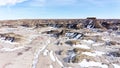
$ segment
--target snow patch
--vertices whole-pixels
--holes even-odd
[[[10,48],[4,48],[0,49],[2,51],[13,51],[18,50],[24,48],[24,46],[20,46],[22,47],[16,47],[12,49]]]
[[[99,46],[105,44],[103,43],[96,43],[92,44],[92,46]]]
[[[50,56],[51,60],[55,62],[55,58],[53,54],[53,51],[50,51]]]
[[[96,54],[100,56],[101,56],[106,53],[103,52],[97,51],[95,51],[95,52]]]
[[[63,63],[56,57],[56,60],[61,67],[64,67]]]
[[[51,68],[53,68],[53,65],[48,66]]]
[[[91,44],[96,43],[92,40],[82,40],[83,42],[87,44]]]
[[[47,50],[46,49],[43,53],[44,56],[47,56],[49,51]]]
[[[108,68],[108,66],[107,65],[103,65],[99,62],[89,61],[88,63],[85,59],[80,63],[78,64],[82,67],[83,67],[96,66],[103,68]]]
[[[120,68],[120,65],[114,64],[113,63],[114,68]]]
[[[89,52],[83,52],[81,53],[89,56],[96,56],[96,54]]]
[[[101,56],[106,53],[103,52],[95,51],[94,53],[89,52],[85,52],[81,53],[89,56],[95,56],[93,57],[97,56]]]
[[[73,47],[76,47],[85,49],[89,49],[91,48],[86,45],[73,45]]]
[[[33,61],[32,66],[32,68],[36,68],[37,63],[38,61],[39,55],[47,46],[47,45],[43,47],[42,46],[42,50],[41,48],[37,51],[35,52]]]

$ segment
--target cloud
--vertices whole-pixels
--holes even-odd
[[[46,6],[58,6],[69,5],[74,4],[78,1],[80,0],[29,0],[28,5],[33,6],[39,6],[39,7],[43,6],[41,7]]]
[[[47,1],[48,0],[30,0],[29,2],[28,0],[28,5],[33,6],[39,6],[40,7],[46,5]]]
[[[5,6],[10,5],[14,5],[18,3],[21,3],[28,0],[0,0],[0,6]]]
[[[120,0],[0,0],[0,6],[6,6],[11,5],[9,6],[14,5],[15,5],[19,3],[23,4],[21,3],[25,2],[25,4],[23,5],[28,6],[35,6],[36,8],[36,6],[40,7],[47,6],[64,6],[69,5],[69,6],[73,5],[77,6],[84,5],[82,6],[87,5],[92,5],[90,4],[98,6],[102,6],[110,4],[115,4],[113,5],[118,4],[116,5],[120,4]]]

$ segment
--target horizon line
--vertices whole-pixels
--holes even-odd
[[[4,20],[2,21],[7,20],[32,20],[36,19],[37,20],[38,19],[45,20],[49,19],[48,20],[52,19],[50,20],[54,19],[52,20],[56,20],[59,19],[57,20],[61,19],[60,20],[64,19],[62,20],[66,19],[70,20],[68,19],[83,19],[92,18],[94,17],[88,17],[84,18],[19,18],[11,19],[13,18],[9,19],[0,19],[0,21]],[[100,19],[120,19],[120,18],[99,18],[95,17],[93,18]]]

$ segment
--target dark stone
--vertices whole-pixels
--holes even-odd
[[[25,27],[29,27],[29,25],[27,24],[22,24],[21,26]]]
[[[7,35],[4,40],[8,40],[9,37]]]
[[[75,54],[73,50],[68,50],[67,55],[69,56],[63,59],[65,63],[66,62],[69,63],[74,61],[76,55]]]
[[[111,52],[107,54],[107,56],[116,57],[120,57],[120,52]]]
[[[110,25],[106,22],[102,22],[102,24],[101,25],[106,28],[108,29]]]
[[[105,44],[109,46],[111,46],[111,42],[110,41],[106,41]]]
[[[120,32],[116,32],[117,35],[120,35]]]
[[[62,24],[47,24],[47,26],[49,26],[57,28],[60,28],[64,25]]]
[[[19,56],[23,54],[24,53],[20,52],[16,54]]]
[[[108,28],[111,29],[115,31],[119,29],[118,28],[117,25],[113,25]]]
[[[60,43],[60,41],[57,41],[56,45],[59,45]]]
[[[70,55],[74,53],[74,51],[72,50],[68,50],[67,53],[67,55]]]
[[[62,59],[65,61],[63,62],[70,63],[70,58],[68,57]]]
[[[13,37],[11,37],[10,41],[13,42],[14,42],[15,38]]]
[[[31,48],[32,47],[29,47],[25,48],[25,51],[29,51]]]
[[[56,24],[55,28],[56,26],[56,28],[60,28],[64,25],[62,24]]]
[[[52,34],[52,37],[59,38],[60,34],[58,33],[54,33],[56,34]]]
[[[50,30],[52,31],[47,31],[47,34],[50,34],[54,31]]]
[[[36,23],[35,28],[38,28],[40,25],[41,24],[37,24]]]
[[[62,35],[64,32],[64,30],[63,30],[58,34]]]
[[[60,51],[55,51],[56,54],[61,55],[62,55],[63,50],[58,50]]]
[[[73,45],[73,42],[71,41],[66,41],[65,43],[71,46]]]
[[[77,24],[67,24],[67,28],[72,29],[77,29]]]

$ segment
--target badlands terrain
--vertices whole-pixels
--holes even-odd
[[[12,20],[1,20],[0,23],[0,68],[120,68],[120,20],[118,19],[104,19],[89,18],[85,19],[32,19]]]

